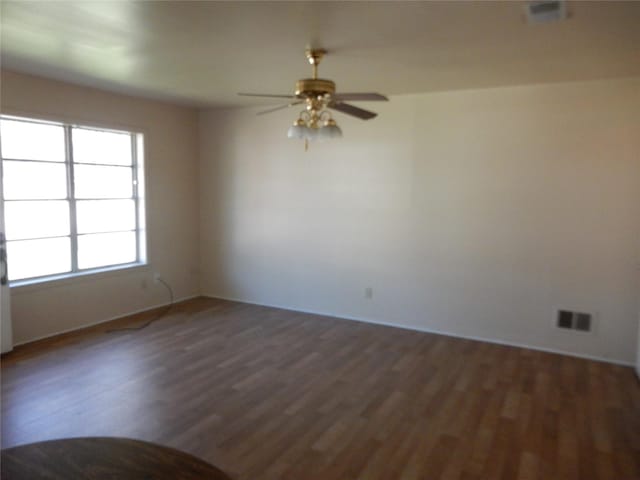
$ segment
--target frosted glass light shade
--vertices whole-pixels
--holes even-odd
[[[319,129],[317,128],[307,128],[306,130],[306,134],[305,138],[308,140],[313,141],[317,140],[319,137]]]
[[[334,124],[329,124],[331,125],[326,125],[320,128],[318,132],[318,139],[323,140],[338,138],[342,138],[342,131],[338,126]]]
[[[299,118],[288,130],[287,134],[288,138],[297,139],[302,139],[310,141],[323,140],[342,137],[342,132],[333,119],[329,118],[321,125],[315,120],[311,123],[310,127],[303,118]]]
[[[297,124],[292,125],[289,129],[287,135],[288,138],[299,139],[304,139],[306,135],[306,130],[308,130],[309,129],[305,126],[297,123]]]

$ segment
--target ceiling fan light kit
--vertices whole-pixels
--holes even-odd
[[[288,138],[311,140],[323,140],[342,137],[342,131],[328,111],[324,110],[319,113],[312,111],[305,110],[301,112],[299,117],[289,129],[287,134]]]
[[[308,141],[323,140],[342,137],[342,131],[333,118],[329,109],[334,110],[365,120],[374,118],[377,114],[344,102],[345,100],[380,101],[388,101],[386,96],[376,93],[358,93],[336,94],[336,86],[332,80],[318,78],[318,66],[326,51],[322,49],[307,49],[306,54],[307,58],[312,67],[312,78],[301,79],[296,82],[294,95],[280,95],[241,93],[238,95],[289,99],[289,103],[260,112],[259,115],[301,104],[305,104],[305,109],[301,111],[297,119],[287,132],[288,138],[305,140],[305,151],[308,146]]]

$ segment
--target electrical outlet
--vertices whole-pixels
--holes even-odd
[[[373,291],[372,287],[366,287],[364,291],[364,295],[366,299],[372,299],[373,297]]]
[[[161,279],[161,278],[160,274],[156,272],[153,276],[154,283],[159,283]]]

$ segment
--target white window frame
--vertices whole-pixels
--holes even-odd
[[[100,126],[45,120],[14,115],[1,114],[0,119],[56,126],[62,127],[64,132],[66,181],[67,195],[65,199],[69,204],[70,231],[68,236],[70,240],[71,268],[68,272],[26,278],[8,281],[11,287],[16,287],[78,277],[106,272],[129,269],[148,265],[147,250],[146,219],[146,193],[144,161],[144,133],[135,131],[109,128]],[[91,165],[121,168],[132,168],[132,197],[135,207],[135,227],[133,231],[136,237],[136,261],[82,269],[78,267],[78,237],[85,234],[78,234],[76,217],[77,201],[96,200],[114,200],[122,198],[86,198],[76,199],[74,185],[74,165]],[[110,164],[74,162],[72,143],[72,132],[74,128],[129,135],[131,139],[131,148],[132,162],[131,166],[122,166]],[[25,159],[5,158],[0,150],[0,172],[6,161],[46,163],[51,165],[52,161]],[[0,181],[3,209],[5,201],[15,201],[5,199],[3,189]],[[38,201],[53,201],[61,199],[38,199]],[[51,238],[57,237],[39,237],[32,240]],[[7,240],[8,243],[20,240]],[[115,231],[107,233],[119,233]]]

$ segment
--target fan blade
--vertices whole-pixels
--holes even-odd
[[[257,115],[261,115],[269,113],[283,109],[303,103],[303,101],[298,101],[283,105],[282,105],[272,108],[258,112]]]
[[[265,94],[245,93],[238,93],[238,95],[243,96],[259,97],[272,98],[284,98],[291,99],[296,97],[292,95]]]
[[[362,109],[358,107],[348,104],[339,102],[335,102],[331,101],[328,105],[329,108],[333,109],[352,116],[365,120],[373,118],[377,116],[377,113]]]
[[[333,99],[337,101],[388,101],[387,97],[378,93],[342,93],[331,96]]]

